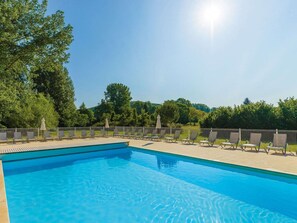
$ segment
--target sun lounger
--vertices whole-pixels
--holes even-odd
[[[191,131],[190,134],[189,138],[185,139],[184,139],[181,141],[185,144],[194,144],[194,142],[197,138],[198,136],[198,132],[196,131]]]
[[[8,141],[7,138],[7,133],[5,132],[0,132],[0,142],[7,142]]]
[[[155,135],[150,138],[153,140],[160,141],[165,137],[166,131],[167,130],[161,130],[159,135]]]
[[[22,138],[22,136],[21,132],[14,132],[13,143],[20,142],[24,142]]]
[[[130,135],[131,129],[130,128],[126,128],[124,132],[124,133],[123,137],[126,138],[128,138]]]
[[[45,142],[47,140],[53,140],[52,136],[51,136],[49,131],[45,131],[44,134],[44,138]]]
[[[119,137],[120,136],[119,131],[117,128],[115,128],[113,134],[114,137]]]
[[[165,137],[165,141],[168,142],[175,142],[179,139],[181,132],[181,130],[176,130],[174,134],[174,136],[171,136]]]
[[[74,139],[75,137],[75,132],[73,130],[69,130],[71,131],[68,131],[68,139]]]
[[[217,132],[210,132],[209,135],[208,140],[202,140],[198,143],[201,143],[199,144],[203,146],[204,145],[213,146],[217,138]]]
[[[134,137],[134,139],[138,139],[142,138],[143,134],[143,129],[138,129],[135,134]]]
[[[90,132],[90,136],[91,138],[95,138],[95,130],[91,129]]]
[[[82,130],[81,133],[81,138],[86,138],[87,136],[87,131],[86,130]]]
[[[66,137],[65,136],[65,135],[64,131],[58,131],[58,139],[61,140]]]
[[[152,136],[153,137],[157,135],[157,129],[154,129],[151,134],[148,134],[142,138],[146,139],[144,140],[152,140]]]
[[[250,149],[254,149],[258,152],[260,150],[261,140],[262,134],[260,133],[251,133],[250,136],[250,140],[246,143],[241,145],[242,150]]]
[[[29,143],[31,141],[36,141],[36,138],[34,132],[27,132],[27,142]]]
[[[279,151],[281,151],[285,156],[288,145],[287,142],[287,134],[274,134],[273,141],[273,142],[269,144],[265,150],[268,154],[270,150]]]
[[[221,143],[221,148],[229,148],[236,149],[239,143],[239,133],[235,132],[231,132],[230,134],[230,138],[229,141]]]

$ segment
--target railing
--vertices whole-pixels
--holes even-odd
[[[199,138],[207,138],[210,131],[218,131],[217,139],[229,139],[231,132],[240,132],[241,138],[242,141],[249,140],[250,133],[262,133],[262,142],[271,142],[273,139],[273,134],[277,133],[283,133],[287,134],[287,140],[289,144],[297,144],[297,130],[258,129],[234,129],[212,128],[198,128],[193,131],[199,131]],[[142,127],[120,126],[110,126],[110,128],[98,127],[62,127],[46,129],[54,136],[58,135],[58,131],[64,131],[67,135],[68,131],[74,131],[75,135],[80,136],[82,130],[86,130],[89,135],[90,130],[94,130],[96,135],[99,135],[101,130],[105,130],[106,134],[112,137],[115,127],[121,134],[129,129],[136,132],[140,130],[144,132],[152,133],[155,127]],[[1,128],[0,132],[7,132],[7,138],[13,138],[13,132],[20,132],[24,138],[27,134],[27,132],[34,132],[35,137],[42,138],[42,133],[39,128]],[[184,128],[175,128],[163,127],[157,131],[165,130],[167,134],[173,134],[177,130],[181,130],[182,137],[188,137],[190,132],[191,131]]]

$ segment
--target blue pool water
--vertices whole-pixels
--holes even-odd
[[[208,162],[130,148],[119,149],[27,160],[7,162],[3,163],[10,219],[12,223],[57,222],[103,222],[126,222],[130,223],[137,222],[259,222],[297,222],[297,179],[247,170],[221,164]]]

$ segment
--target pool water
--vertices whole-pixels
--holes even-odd
[[[10,219],[11,223],[57,222],[103,222],[125,222],[129,223],[138,222],[258,222],[297,222],[297,179],[248,170],[221,164],[154,152],[150,152],[130,147],[119,149],[18,161],[4,162],[3,164]]]

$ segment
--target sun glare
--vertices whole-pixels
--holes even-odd
[[[214,32],[217,29],[221,26],[224,21],[226,17],[227,12],[226,11],[226,7],[221,3],[223,2],[215,1],[210,1],[203,5],[201,6],[198,14],[199,16],[200,24],[210,32],[211,38],[213,38]]]

